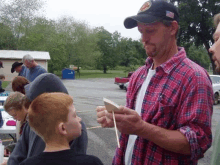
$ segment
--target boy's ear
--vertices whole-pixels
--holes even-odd
[[[63,122],[61,122],[60,124],[59,122],[58,128],[58,132],[62,135],[66,135],[67,133],[66,128],[65,130],[65,126]]]

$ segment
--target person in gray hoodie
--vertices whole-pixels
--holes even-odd
[[[27,122],[25,126],[24,127],[22,135],[18,141],[13,151],[10,156],[7,164],[10,165],[17,165],[19,164],[26,159],[30,157],[35,156],[43,152],[45,148],[45,142],[32,130]],[[68,94],[68,92],[66,88],[59,78],[55,75],[50,73],[44,73],[37,77],[34,81],[29,84],[25,86],[25,90],[26,96],[29,101],[29,102],[33,101],[36,97],[43,93],[58,92],[62,92]],[[81,122],[82,126],[82,132],[81,136],[74,140],[70,142],[70,148],[73,149],[76,154],[86,154],[88,139],[86,128],[84,122]]]

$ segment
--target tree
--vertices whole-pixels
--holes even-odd
[[[66,51],[65,46],[66,43],[64,42],[63,35],[57,32],[56,29],[56,25],[54,21],[52,21],[42,18],[35,18],[34,23],[28,30],[29,32],[20,38],[20,43],[19,41],[18,49],[22,50],[43,51],[48,51],[50,54],[51,60],[49,60],[48,67],[49,72],[55,73],[53,72],[55,71],[62,70],[62,68],[66,67],[67,55]]]
[[[34,18],[39,14],[40,8],[41,10],[45,2],[42,0],[14,0],[10,1],[4,0],[0,0],[2,1],[1,4],[1,22],[10,27],[11,28],[13,33],[17,39],[18,43],[20,38],[20,37],[28,33],[28,28],[32,25]]]
[[[179,35],[178,44],[185,46],[186,46],[188,49],[192,42],[193,43],[197,46],[201,45],[205,46],[206,50],[208,51],[210,47],[214,42],[212,37],[214,30],[212,21],[215,14],[219,13],[220,9],[220,5],[219,0],[169,0],[173,3],[177,4],[179,10],[180,20],[180,31]],[[210,60],[212,64],[213,68],[215,68],[214,62],[212,59],[212,54],[208,53]],[[215,74],[215,71],[212,72]]]
[[[202,46],[200,46],[196,47],[195,45],[191,45],[188,50],[187,56],[193,61],[200,65],[201,66],[207,69],[209,68],[210,64],[210,60],[208,56],[207,57],[207,53],[206,49]]]
[[[114,68],[118,63],[118,59],[115,50],[116,45],[112,37],[112,34],[106,30],[105,31],[104,27],[100,27],[95,29],[96,32],[98,37],[97,46],[98,44],[98,50],[99,50],[101,54],[100,55],[97,59],[97,68],[101,69],[102,68],[104,73],[107,73],[108,68]]]
[[[63,35],[63,40],[65,40],[68,59],[67,63],[69,64],[73,64],[79,66],[90,66],[95,65],[95,60],[97,56],[97,50],[96,52],[97,46],[97,37],[94,32],[92,28],[90,28],[88,24],[84,22],[80,21],[76,21],[74,18],[70,17],[64,17],[60,19],[59,19],[56,24],[56,28],[59,33]]]
[[[0,23],[0,49],[11,50],[15,49],[16,48],[16,44],[14,36],[10,28],[2,23]]]

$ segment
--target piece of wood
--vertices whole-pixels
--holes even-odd
[[[110,112],[115,111],[113,112],[121,111],[119,109],[119,105],[118,105],[112,101],[108,99],[104,98],[103,99],[104,103],[106,108],[108,112]]]
[[[117,137],[119,137],[118,134],[116,123],[115,118],[114,111],[112,111],[114,124],[116,136],[117,144],[118,144],[118,148],[120,148],[119,138]]]
[[[114,128],[115,128],[116,137],[118,148],[120,148],[120,145],[118,136],[117,125],[116,124],[114,112],[120,111],[119,108],[119,106],[115,103],[108,99],[104,98],[103,99],[104,103],[106,108],[108,112],[112,113],[113,115]]]

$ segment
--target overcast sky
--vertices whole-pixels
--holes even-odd
[[[125,29],[123,23],[125,18],[129,16],[136,15],[139,10],[146,0],[133,0],[135,1],[128,0],[92,0],[47,0],[45,7],[46,16],[49,18],[54,19],[58,18],[62,16],[67,15],[71,16],[78,20],[82,20],[85,21],[92,27],[104,26],[105,29],[112,33],[117,30],[124,37],[130,37],[136,40],[140,38],[140,34],[136,28],[132,29]]]

